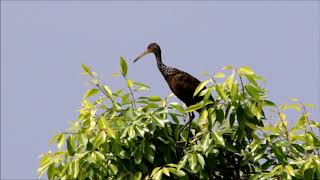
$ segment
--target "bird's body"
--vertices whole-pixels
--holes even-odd
[[[182,101],[187,105],[185,106],[190,106],[199,102],[203,99],[202,98],[198,96],[193,97],[194,92],[197,87],[201,82],[197,79],[188,73],[185,72],[178,69],[166,66],[160,62],[158,62],[158,67],[164,78],[168,84],[172,92]]]
[[[188,73],[172,67],[166,66],[162,61],[161,54],[161,50],[159,46],[155,43],[151,43],[148,47],[146,51],[139,56],[135,61],[136,61],[145,55],[149,53],[154,53],[157,63],[157,65],[161,73],[169,86],[171,90],[179,99],[185,103],[187,107],[197,103],[201,101],[204,97],[197,96],[193,96],[194,93],[196,89],[201,82],[199,80]],[[209,97],[211,98],[209,99],[213,101],[213,97]]]
[[[162,62],[160,46],[155,43],[151,43],[143,53],[134,60],[134,62],[135,62],[147,54],[152,53],[156,56],[157,65],[161,73],[168,84],[173,93],[182,101],[187,105],[185,106],[190,106],[195,104],[199,102],[204,98],[198,95],[194,96],[193,96],[196,89],[201,82],[197,79],[188,73],[172,67],[167,66]],[[181,128],[179,134],[189,123],[189,127],[188,129],[189,131],[186,144],[188,144],[189,137],[190,131],[190,124],[194,118],[195,116],[193,112],[192,112],[190,113],[189,114],[189,121]],[[214,101],[213,97],[211,96],[210,96],[209,100]],[[198,112],[202,111],[199,108]]]

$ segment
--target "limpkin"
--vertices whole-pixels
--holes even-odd
[[[157,65],[160,71],[164,78],[167,82],[169,86],[172,91],[179,99],[185,103],[187,107],[195,104],[203,100],[203,97],[199,96],[193,96],[194,92],[197,87],[201,82],[199,80],[188,73],[172,67],[166,66],[162,61],[161,54],[161,50],[159,45],[155,43],[152,43],[148,45],[146,50],[136,58],[133,62],[135,62],[142,58],[144,56],[150,53],[154,53],[157,63]],[[193,112],[192,112],[188,114],[189,116],[189,121],[181,128],[179,134],[189,123],[189,131],[187,139],[187,144],[189,138],[191,123],[195,116]],[[213,96],[210,96],[210,100],[214,101],[212,97]],[[196,111],[200,113],[201,109]]]

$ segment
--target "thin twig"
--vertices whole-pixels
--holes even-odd
[[[240,80],[242,88],[243,97],[245,97],[245,93],[244,88],[242,77],[239,75]]]
[[[308,124],[309,127],[312,133],[315,134],[312,127],[311,126],[310,120],[308,115],[307,114],[306,108],[304,104],[301,102],[300,102],[302,109],[302,115],[306,117]],[[320,152],[318,148],[317,151],[316,151],[319,156]]]
[[[289,142],[289,133],[286,125],[285,124],[284,119],[281,118],[283,117],[281,117],[279,109],[278,110],[277,115],[278,113],[279,118],[281,121],[282,125],[284,129],[285,136],[287,141]]]
[[[131,95],[133,103],[131,103],[133,110],[137,109],[136,108],[136,105],[134,95],[132,89],[129,87],[128,82],[127,85],[127,86]],[[127,82],[128,81],[126,77],[127,76],[123,76],[126,81]]]

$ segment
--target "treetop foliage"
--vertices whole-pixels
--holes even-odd
[[[102,83],[94,72],[86,65],[82,65],[84,73],[92,87],[86,91],[81,102],[82,106],[75,121],[69,122],[70,126],[67,130],[57,134],[52,138],[48,145],[55,143],[58,149],[54,152],[50,151],[41,155],[38,171],[39,176],[46,174],[49,179],[130,179],[134,180],[147,179],[281,179],[320,179],[320,139],[319,135],[320,123],[311,119],[306,109],[315,107],[309,104],[305,104],[292,97],[291,102],[282,106],[278,106],[267,98],[267,89],[262,87],[264,80],[249,67],[239,67],[225,66],[222,71],[212,76],[206,73],[207,80],[200,83],[194,94],[203,96],[203,101],[189,107],[179,103],[170,101],[172,94],[166,97],[152,96],[135,97],[136,91],[148,91],[150,87],[142,83],[129,79],[127,74],[128,66],[125,59],[120,57],[121,74],[128,88],[116,90]],[[188,119],[188,112],[193,112],[200,109],[202,113],[192,122],[188,146],[185,146],[188,132],[186,127],[179,135],[179,131]],[[292,109],[298,112],[299,116],[289,121],[286,115],[288,109]],[[214,95],[215,103],[209,100],[210,95]]]

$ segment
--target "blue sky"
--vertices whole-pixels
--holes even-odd
[[[81,64],[84,63],[100,74],[103,82],[115,89],[123,86],[123,81],[114,78],[110,75],[119,69],[118,65],[119,57],[124,56],[129,62],[129,78],[151,85],[151,94],[163,96],[168,95],[170,91],[158,70],[153,56],[146,57],[137,64],[130,62],[151,42],[157,42],[162,48],[163,60],[166,64],[188,72],[202,80],[206,79],[200,74],[205,71],[213,74],[226,65],[247,65],[266,78],[270,98],[280,104],[287,102],[289,97],[297,97],[306,102],[319,105],[319,47],[320,3],[316,1],[304,2],[300,1],[288,2],[265,1],[259,2],[248,1],[208,2],[178,2],[97,2],[81,1],[73,2],[1,1],[1,179],[17,179],[36,178],[36,170],[38,166],[38,155],[54,148],[47,145],[52,136],[68,127],[67,121],[76,119],[82,95],[88,87],[81,75]],[[312,118],[320,117],[319,109],[312,111]]]

